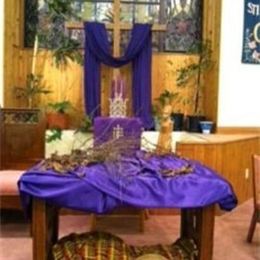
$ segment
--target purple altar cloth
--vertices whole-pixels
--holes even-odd
[[[122,118],[100,117],[96,117],[94,120],[94,141],[95,145],[99,145],[112,139],[113,139],[113,132],[114,128],[118,127],[122,128],[123,132],[122,133],[124,137],[132,137],[138,139],[136,140],[141,140],[141,136],[142,132],[143,124],[140,118],[135,117],[131,118],[127,117],[128,118]],[[140,144],[139,142],[139,147],[136,148],[140,149]]]
[[[86,167],[81,167],[66,174],[58,174],[52,171],[47,171],[39,170],[39,166],[36,166],[25,173],[19,180],[18,185],[20,192],[23,205],[28,214],[31,205],[32,197],[37,197],[57,206],[97,213],[104,213],[120,206],[132,206],[140,208],[193,208],[202,207],[217,203],[225,210],[231,210],[236,206],[237,200],[230,184],[212,170],[200,164],[199,162],[173,156],[154,156],[147,158],[145,152],[141,151],[137,151],[135,156],[123,157],[120,162],[98,164]],[[160,172],[161,170],[178,169],[190,165],[193,169],[191,173],[172,177],[163,177]]]

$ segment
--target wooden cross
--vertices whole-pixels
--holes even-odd
[[[107,23],[106,28],[110,30],[113,30],[114,39],[113,40],[113,56],[115,57],[119,57],[120,55],[120,31],[123,30],[131,30],[132,28],[132,24],[128,23],[121,23],[120,20],[120,0],[114,0],[113,11],[114,16],[113,17],[113,23],[108,24]],[[83,24],[80,22],[67,22],[65,26],[69,29],[83,29]],[[152,30],[153,31],[165,31],[166,29],[166,25],[154,24],[153,23]],[[116,75],[120,74],[120,73],[118,69],[114,69],[114,78],[116,78]]]

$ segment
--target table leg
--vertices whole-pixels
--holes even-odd
[[[214,228],[214,215],[215,209],[214,205],[208,207],[195,209],[183,209],[181,212],[181,237],[190,238],[194,239],[198,247],[199,252],[198,259],[201,260],[211,260],[213,255],[213,250]]]
[[[44,201],[34,198],[33,201],[32,222],[33,228],[32,226],[33,232],[33,260],[52,260],[52,248],[53,244],[57,241],[58,237],[58,210],[54,207],[49,205]]]

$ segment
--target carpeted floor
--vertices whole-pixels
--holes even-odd
[[[214,244],[214,260],[260,260],[260,226],[258,223],[252,244],[249,244],[245,241],[252,212],[252,199],[241,205],[231,212],[216,217]],[[139,233],[138,228],[138,223],[134,223],[137,219],[130,218],[114,217],[109,219],[109,226],[107,219],[98,224],[99,227],[115,234],[123,238],[129,244],[142,244],[170,243],[177,239],[179,231],[179,216],[164,216],[152,215],[145,222],[145,233]],[[1,234],[0,241],[0,260],[28,260],[32,259],[32,240],[29,236],[29,226],[23,221],[14,221],[14,219],[5,219],[2,214]],[[90,226],[90,220],[89,216],[81,215],[66,215],[60,217],[60,237],[73,232],[78,233],[88,231]]]

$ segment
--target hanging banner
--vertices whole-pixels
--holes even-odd
[[[260,64],[260,0],[245,0],[244,15],[244,30],[243,45],[242,62],[245,63],[256,64]]]

